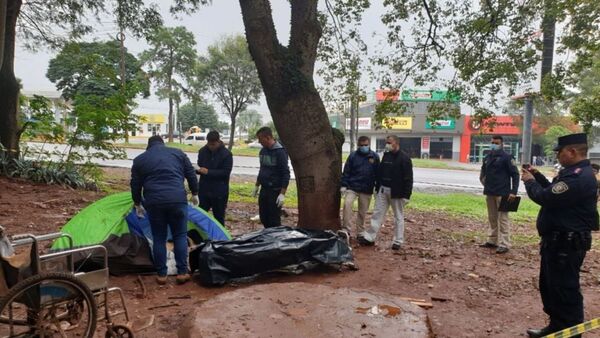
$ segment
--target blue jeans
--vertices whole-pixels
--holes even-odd
[[[153,251],[154,265],[159,276],[167,276],[167,271],[166,260],[167,256],[166,245],[168,231],[167,227],[170,227],[172,238],[174,245],[174,253],[176,262],[177,274],[184,274],[189,272],[188,267],[187,221],[188,217],[187,207],[187,203],[173,203],[171,204],[164,204],[148,206],[147,211],[152,233],[153,241]]]

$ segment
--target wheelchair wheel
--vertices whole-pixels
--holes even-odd
[[[18,283],[11,288],[6,296],[0,299],[0,323],[9,325],[0,325],[0,337],[22,337],[26,336],[47,337],[92,337],[96,328],[97,308],[93,294],[86,285],[71,274],[61,273],[45,273],[30,277]]]
[[[132,330],[127,326],[123,325],[114,325],[111,327],[109,327],[105,335],[105,338],[133,338],[134,334]]]

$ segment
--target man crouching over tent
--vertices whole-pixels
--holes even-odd
[[[187,218],[187,194],[183,182],[185,177],[192,192],[192,202],[196,207],[198,203],[198,184],[195,171],[188,157],[179,149],[166,147],[160,136],[153,136],[149,138],[146,151],[135,158],[133,162],[130,185],[133,199],[138,217],[144,217],[144,207],[146,207],[153,238],[153,255],[154,265],[158,273],[157,284],[164,285],[167,281],[166,251],[167,225],[170,227],[173,239],[177,272],[176,283],[182,284],[190,280],[190,275],[188,267]]]

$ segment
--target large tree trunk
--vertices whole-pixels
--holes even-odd
[[[19,140],[18,133],[19,129],[18,122],[18,104],[19,86],[14,74],[15,39],[16,31],[16,24],[22,2],[21,0],[8,1],[6,9],[6,15],[3,38],[0,42],[3,40],[3,61],[0,70],[0,142],[8,151],[8,156],[16,158],[19,154]]]
[[[271,114],[281,140],[290,156],[295,173],[298,191],[299,227],[323,229],[339,229],[340,223],[339,210],[340,204],[339,183],[341,175],[341,156],[336,146],[325,108],[313,82],[313,74],[318,42],[321,36],[321,28],[317,18],[317,0],[290,1],[292,23],[289,47],[284,47],[278,42],[273,22],[269,0],[258,0],[254,1],[240,0],[245,28],[250,52],[255,62]]]
[[[0,67],[2,66],[4,54],[5,34],[6,23],[7,5],[7,0],[0,0]]]

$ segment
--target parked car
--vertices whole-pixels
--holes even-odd
[[[179,139],[180,135],[178,132],[173,132],[173,138],[175,139]],[[163,139],[167,139],[169,135],[167,134],[169,133],[164,133],[160,135]]]
[[[262,145],[257,141],[259,140],[254,140],[256,141],[253,141],[247,144],[248,148],[262,148]]]
[[[206,144],[206,133],[194,133],[189,135],[185,138],[184,143],[188,145],[202,145]]]

